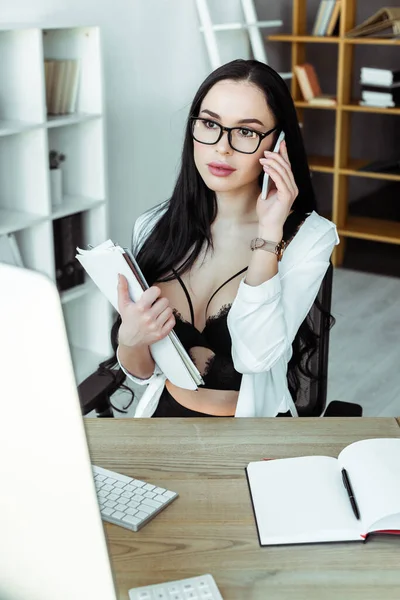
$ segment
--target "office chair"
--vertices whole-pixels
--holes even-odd
[[[307,318],[312,322],[314,331],[318,334],[318,344],[317,349],[310,362],[311,371],[318,374],[318,379],[311,381],[300,374],[300,388],[297,393],[296,404],[299,416],[323,417],[357,417],[362,416],[362,407],[357,404],[334,400],[326,407],[327,397],[328,365],[330,330],[325,316],[319,311],[314,303],[310,310]],[[331,262],[321,285],[317,298],[323,310],[330,314],[331,310],[333,275],[333,266]]]
[[[111,397],[124,381],[125,375],[121,369],[114,370],[112,374],[103,370],[99,367],[97,371],[93,373],[78,385],[78,394],[81,407],[82,415],[86,415],[94,410],[97,417],[114,417],[113,410],[111,403]]]

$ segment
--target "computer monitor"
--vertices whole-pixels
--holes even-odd
[[[27,269],[0,264],[0,553],[0,600],[116,600],[116,593],[92,473],[91,465],[59,295],[55,285],[45,276]]]

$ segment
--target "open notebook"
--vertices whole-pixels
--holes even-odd
[[[250,462],[246,470],[260,542],[261,546],[288,544],[348,541],[364,541],[369,534],[400,534],[400,439],[381,438],[365,440],[353,443],[342,450],[337,459],[325,456],[312,456]],[[342,468],[347,472],[360,517],[356,517],[347,491],[342,478]]]
[[[127,278],[130,295],[133,301],[138,301],[143,292],[149,287],[133,255],[126,249],[114,244],[110,239],[103,243],[87,250],[77,248],[78,253],[76,257],[88,274],[118,312],[118,295],[117,291],[118,273],[122,274]],[[173,330],[167,337],[151,345],[150,350],[155,361],[166,377],[174,384],[183,388],[196,390],[197,386],[203,383],[202,377]]]

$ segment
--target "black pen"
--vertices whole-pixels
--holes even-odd
[[[354,494],[350,482],[347,472],[344,468],[341,470],[343,482],[349,497],[353,511],[355,515],[358,520],[360,519],[360,515]]]

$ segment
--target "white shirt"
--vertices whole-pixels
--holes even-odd
[[[292,354],[292,341],[314,302],[329,264],[330,256],[335,245],[340,244],[335,224],[312,211],[286,249],[278,266],[278,273],[267,281],[257,286],[251,286],[245,283],[245,276],[240,282],[237,294],[229,311],[227,321],[232,343],[232,357],[235,370],[243,374],[236,408],[235,417],[274,417],[280,412],[290,411],[293,416],[298,416],[287,382],[287,366]],[[166,379],[157,364],[151,378],[140,379],[127,372],[121,364],[117,354],[118,361],[125,374],[137,384],[148,386],[140,399],[134,417],[151,417],[157,407]],[[133,251],[135,255],[162,213],[155,216],[152,210],[139,217],[135,223],[133,235]]]

